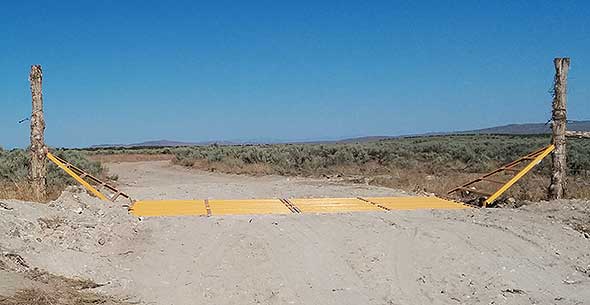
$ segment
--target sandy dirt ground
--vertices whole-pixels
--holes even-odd
[[[257,216],[155,217],[140,219],[128,215],[121,204],[104,203],[72,188],[48,206],[5,199],[0,211],[0,249],[5,258],[17,252],[27,264],[61,275],[91,279],[103,286],[94,290],[147,304],[502,304],[590,304],[590,236],[574,229],[590,219],[590,201],[558,201],[530,204],[517,209],[483,209],[325,214],[298,214]],[[404,196],[404,192],[372,186],[336,183],[329,180],[277,177],[250,177],[194,171],[174,166],[165,161],[109,164],[110,172],[118,175],[121,188],[137,199],[255,198],[291,197]],[[15,283],[19,278],[0,272],[0,295],[6,295],[27,283]]]
[[[386,196],[405,196],[405,192],[382,187],[369,186],[360,184],[344,184],[324,179],[319,180],[314,179],[273,176],[252,177],[241,175],[230,175],[200,171],[172,165],[167,161],[150,162],[113,163],[109,165],[110,172],[118,175],[121,188],[126,191],[134,198],[139,200],[154,199],[235,199],[313,197]]]

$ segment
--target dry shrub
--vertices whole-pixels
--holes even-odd
[[[587,234],[587,235],[590,234],[590,217],[584,221],[573,224],[573,229],[574,229],[579,232]]]
[[[33,193],[31,185],[27,182],[12,183],[0,182],[0,199],[14,199],[26,201],[35,201],[36,199]],[[58,198],[65,187],[65,185],[59,184],[49,184],[48,186],[46,202],[54,200]]]
[[[125,304],[125,303],[116,299],[94,293],[80,291],[73,289],[32,288],[28,288],[17,291],[14,296],[6,297],[0,297],[0,305],[85,305],[102,304],[106,305]]]
[[[447,196],[447,192],[462,182],[468,181],[472,179],[477,178],[478,174],[472,173],[446,173],[443,175],[433,175],[422,171],[403,169],[398,169],[393,175],[378,176],[371,178],[369,183],[373,185],[383,186],[392,188],[401,189],[413,192],[422,193],[433,193],[443,197]]]
[[[26,150],[20,149],[16,149],[5,151],[0,149],[0,199],[15,199],[29,201],[36,200],[29,181],[30,159],[30,155]],[[57,199],[63,190],[69,185],[78,184],[69,175],[48,160],[47,173],[47,196],[44,201],[49,201]],[[70,150],[55,150],[54,154],[66,160],[87,172],[102,179],[107,180],[106,171],[102,166],[100,162],[89,160],[82,152]]]
[[[368,162],[362,165],[358,164],[338,165],[324,167],[314,172],[302,172],[298,175],[320,177],[328,177],[335,176],[345,181],[356,182],[405,190],[411,192],[435,194],[442,197],[459,198],[458,194],[447,194],[448,191],[466,182],[476,179],[486,172],[475,172],[471,173],[433,168],[430,164],[419,164],[405,168],[392,168],[381,165],[376,162]],[[266,163],[255,163],[247,164],[238,159],[224,159],[220,161],[209,161],[202,159],[192,161],[191,167],[203,170],[233,174],[245,174],[255,176],[273,174],[285,174],[279,170]],[[531,172],[515,184],[504,196],[524,200],[538,201],[547,199],[547,189],[549,182],[549,176],[543,173]],[[575,177],[570,179],[568,186],[568,197],[577,198],[590,198],[590,182]],[[486,182],[476,184],[479,191],[494,193],[501,185]],[[499,176],[494,179],[508,181],[512,176]]]
[[[66,277],[52,274],[46,271],[35,268],[29,270],[25,272],[26,277],[36,282],[50,285],[54,288],[62,290],[67,289],[83,290],[88,289],[96,288],[102,286],[92,281],[87,279],[71,278]]]
[[[174,156],[169,154],[150,154],[132,153],[127,154],[97,154],[87,156],[91,160],[103,163],[130,162],[151,161],[169,161],[174,159]]]
[[[462,184],[475,179],[487,173],[481,172],[470,173],[446,170],[438,172],[428,165],[422,167],[416,166],[405,168],[390,168],[380,165],[375,162],[369,162],[364,165],[337,165],[323,168],[315,172],[307,172],[299,174],[304,176],[327,177],[334,175],[346,181],[366,183],[419,193],[431,193],[442,197],[459,198],[458,194],[447,194],[448,191]],[[192,168],[210,171],[214,171],[233,174],[242,174],[253,175],[284,174],[267,163],[246,164],[236,159],[230,161],[225,159],[221,161],[193,160]],[[547,199],[547,188],[549,184],[549,177],[546,173],[532,172],[521,179],[506,192],[502,197],[510,197],[522,200],[538,201]],[[568,179],[567,196],[571,198],[590,198],[590,181],[575,176]],[[490,193],[496,192],[500,185],[488,182],[483,182],[476,184],[478,190]],[[503,181],[507,181],[513,176],[505,175],[500,175],[493,178]]]
[[[50,305],[59,304],[59,296],[40,289],[24,289],[16,292],[14,296],[10,297],[6,297],[0,300],[0,304],[5,305]]]
[[[213,172],[217,172],[235,174],[240,174],[257,176],[264,175],[276,174],[276,172],[272,169],[270,165],[262,163],[247,164],[237,159],[229,159],[222,161],[195,160],[191,166],[194,168]]]
[[[220,172],[257,175],[268,174],[327,177],[335,176],[344,180],[361,182],[418,192],[434,193],[441,196],[446,195],[447,191],[546,145],[551,141],[547,135],[524,136],[500,135],[456,135],[452,136],[419,137],[359,143],[317,144],[238,145],[234,146],[215,145],[194,147],[171,148],[169,152],[175,155],[173,162],[185,166]],[[572,139],[568,143],[568,167],[570,171],[569,185],[567,194],[568,198],[590,198],[590,189],[588,185],[590,169],[590,143]],[[545,199],[549,182],[550,163],[547,159],[514,186],[506,195],[517,199],[536,200]],[[497,184],[489,184],[481,190],[492,193],[501,186]],[[498,177],[498,180],[508,181],[510,177]]]

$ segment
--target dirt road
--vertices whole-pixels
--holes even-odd
[[[116,205],[107,205],[83,193],[77,194],[68,192],[50,206],[11,201],[6,202],[12,210],[3,212],[2,245],[5,250],[18,251],[31,264],[59,274],[91,278],[106,285],[98,289],[108,294],[127,295],[146,304],[489,304],[590,304],[590,239],[572,228],[568,219],[590,215],[590,203],[581,201],[548,202],[517,209],[347,213],[326,215],[296,214],[289,215],[146,218],[140,221],[128,215]],[[361,185],[344,185],[323,180],[277,177],[257,178],[199,172],[171,166],[165,161],[109,164],[111,172],[118,175],[122,188],[138,199],[241,198],[327,196],[392,196],[405,194],[390,189]],[[36,218],[59,215],[65,219],[63,226],[50,230],[37,225]],[[35,235],[42,236],[41,242],[34,239]],[[15,224],[20,234],[13,234]]]
[[[154,199],[233,199],[268,198],[313,197],[386,196],[405,196],[404,192],[382,187],[378,187],[358,184],[344,184],[324,179],[314,179],[273,176],[252,177],[241,175],[230,175],[193,170],[178,166],[172,165],[167,161],[149,162],[112,163],[108,165],[111,173],[117,174],[122,188],[137,200]]]

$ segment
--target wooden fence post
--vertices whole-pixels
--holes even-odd
[[[29,77],[32,99],[32,106],[30,144],[31,162],[30,175],[32,183],[32,189],[34,197],[38,201],[42,201],[46,199],[47,195],[46,177],[47,173],[46,164],[46,154],[47,150],[45,146],[44,139],[45,122],[43,112],[42,81],[42,70],[40,65],[32,65]]]
[[[551,183],[549,187],[549,195],[551,199],[561,199],[564,195],[566,187],[566,172],[567,168],[566,157],[566,133],[567,117],[566,113],[567,87],[567,76],[570,64],[570,58],[554,58],[555,73],[553,99],[552,108],[553,106],[552,117],[552,144],[555,145],[555,150],[552,156],[553,165],[551,179]]]

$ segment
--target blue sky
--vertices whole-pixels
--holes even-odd
[[[217,140],[278,140],[322,139],[369,135],[392,135],[480,128],[509,123],[544,122],[550,117],[550,90],[553,73],[552,58],[569,55],[572,59],[569,88],[569,113],[571,119],[590,119],[590,1],[578,1],[202,1],[2,1],[0,8],[0,147],[25,147],[28,143],[28,123],[18,124],[18,120],[30,115],[30,94],[27,78],[31,63],[43,65],[47,143],[52,146],[85,146],[102,143],[128,143],[159,139],[190,141]]]

